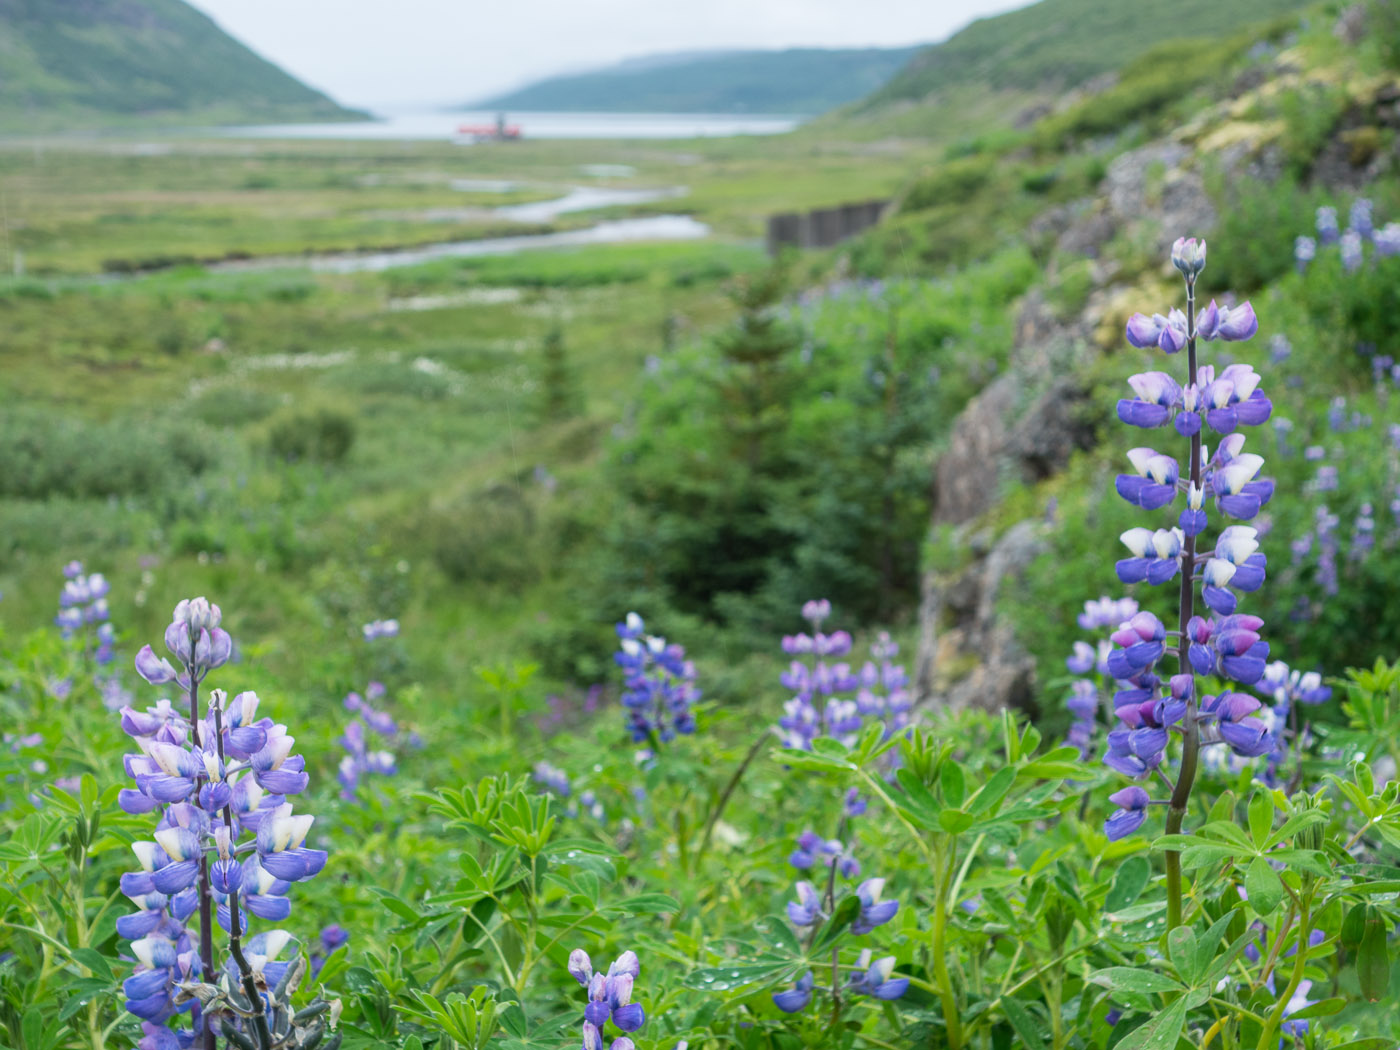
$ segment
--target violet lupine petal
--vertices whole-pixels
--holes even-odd
[[[162,685],[175,680],[177,672],[167,660],[156,656],[150,645],[146,645],[138,653],[135,659],[135,667],[139,675],[151,685]]]
[[[630,1003],[612,1010],[612,1023],[620,1030],[627,1033],[635,1032],[641,1027],[645,1020],[644,1008],[638,1003]]]

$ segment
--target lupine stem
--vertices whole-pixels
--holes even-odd
[[[265,1014],[260,1008],[260,999],[250,966],[242,950],[241,935],[241,921],[236,890],[228,894],[228,903],[230,915],[230,952],[240,972],[243,989],[256,1012],[252,1022],[259,1050],[271,1050],[272,1040]],[[211,703],[211,709],[214,719],[215,736],[218,755],[221,765],[224,758],[224,749],[222,733],[221,704]],[[225,825],[229,832],[230,842],[233,837],[233,824],[231,804],[226,804],[222,811]],[[207,872],[207,854],[202,860],[203,870]],[[212,972],[204,978],[212,983]]]
[[[202,852],[200,857],[199,880],[200,946],[201,976],[206,981],[213,981],[212,914],[212,894],[207,853]],[[198,696],[199,676],[192,660],[185,662],[189,680],[188,697],[190,712],[190,727],[192,744],[198,749],[202,746],[199,729],[199,700]],[[216,1038],[212,1026],[205,1022],[203,1026],[203,1050],[216,1050]],[[199,638],[191,627],[189,645],[192,653]]]
[[[1182,721],[1183,750],[1178,777],[1172,792],[1165,828],[1167,835],[1179,834],[1185,818],[1196,773],[1199,748],[1199,734],[1195,690],[1193,686]],[[1194,614],[1194,578],[1196,535],[1185,538],[1179,605],[1179,673],[1190,673],[1188,625]],[[1180,852],[1173,850],[1165,852],[1168,932],[1182,922],[1182,880]],[[1197,371],[1197,345],[1194,310],[1194,277],[1187,280],[1187,318],[1188,384],[1195,382]],[[1191,436],[1190,469],[1190,485],[1199,488],[1202,474],[1200,430]]]
[[[944,943],[948,913],[948,893],[956,864],[956,839],[949,835],[951,850],[946,869],[939,873],[939,883],[935,896],[935,910],[932,923],[930,946],[933,957],[933,966],[946,1027],[946,1039],[949,1050],[959,1050],[963,1040],[957,1003],[947,965],[947,954]]]
[[[1307,959],[1307,953],[1310,930],[1310,918],[1311,892],[1305,892],[1300,903],[1300,912],[1297,930],[1297,944],[1294,965],[1288,986],[1280,995],[1277,1002],[1265,1021],[1258,1045],[1259,1050],[1271,1050],[1276,1032],[1289,1002],[1302,982]]]
[[[765,730],[756,740],[724,788],[707,822],[699,845],[694,857],[694,862],[697,870],[707,851],[712,834],[730,799],[748,768],[769,738],[771,731]]]

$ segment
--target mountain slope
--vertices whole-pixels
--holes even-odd
[[[1043,0],[1025,8],[974,22],[947,40],[918,51],[907,66],[869,97],[861,108],[871,108],[902,101],[917,101],[944,90],[977,82],[1000,90],[1033,89],[1049,86],[1071,87],[1099,74],[1115,70],[1166,40],[1185,37],[1208,37],[1235,30],[1253,22],[1301,10],[1310,0],[1176,0],[1172,3],[1149,3],[1144,0]]]
[[[477,107],[545,111],[768,113],[816,114],[870,94],[905,64],[917,48],[881,49],[850,50],[806,49],[697,53],[636,59],[596,71],[554,77],[475,103]]]
[[[211,19],[178,0],[0,0],[0,127],[10,130],[46,131],[117,123],[170,122],[229,123],[249,121],[350,119],[356,115],[303,84],[223,32]]]

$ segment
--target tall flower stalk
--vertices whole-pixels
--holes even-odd
[[[281,922],[291,911],[286,896],[293,883],[311,878],[323,868],[328,854],[304,845],[314,817],[295,814],[285,797],[304,791],[309,780],[285,726],[257,716],[259,698],[248,691],[229,700],[223,690],[213,689],[202,713],[200,689],[208,674],[228,661],[233,647],[217,606],[200,597],[180,602],[165,633],[165,644],[179,665],[157,656],[147,644],[136,657],[137,672],[153,686],[178,685],[184,705],[164,699],[144,711],[122,708],[122,727],[140,749],[124,762],[137,787],[120,792],[120,806],[131,814],[162,812],[153,840],[132,845],[141,869],[122,876],[121,890],[140,910],[117,921],[118,934],[131,939],[138,969],[124,984],[128,1010],[143,1020],[142,1050],[164,1050],[172,1045],[216,1048],[215,1021],[231,1044],[263,1050],[299,1046],[323,1025],[292,1024],[287,1000],[305,968],[300,961],[273,961],[292,939],[285,931],[271,930],[244,940],[250,916]],[[215,964],[214,921],[227,933],[230,961],[220,967]],[[166,1023],[187,1012],[192,1026],[176,1037]],[[198,916],[197,942],[184,924]],[[335,1035],[323,1045],[339,1045]]]
[[[1263,705],[1250,695],[1234,691],[1202,696],[1201,686],[1214,676],[1248,686],[1261,679],[1269,649],[1259,636],[1262,619],[1237,612],[1238,593],[1255,591],[1264,583],[1266,564],[1254,527],[1230,524],[1219,531],[1213,552],[1203,542],[1209,519],[1207,500],[1222,517],[1252,521],[1273,495],[1273,482],[1257,478],[1264,458],[1243,451],[1245,440],[1238,427],[1259,425],[1270,417],[1273,405],[1259,388],[1260,378],[1248,364],[1230,364],[1219,371],[1197,362],[1200,341],[1242,341],[1253,337],[1259,327],[1251,304],[1223,308],[1213,301],[1197,315],[1196,282],[1206,263],[1206,242],[1181,238],[1172,247],[1172,263],[1184,278],[1187,310],[1172,309],[1167,316],[1135,314],[1127,324],[1127,340],[1137,348],[1158,348],[1171,356],[1186,350],[1185,385],[1163,370],[1135,375],[1128,381],[1136,396],[1117,402],[1121,421],[1144,430],[1171,426],[1188,443],[1185,475],[1175,457],[1148,447],[1127,452],[1135,473],[1118,475],[1114,488],[1128,502],[1147,511],[1162,510],[1184,495],[1185,506],[1173,528],[1132,528],[1121,537],[1132,555],[1115,565],[1122,582],[1166,585],[1179,576],[1176,625],[1170,632],[1152,612],[1136,612],[1115,631],[1107,668],[1119,687],[1113,702],[1120,726],[1110,733],[1106,764],[1141,781],[1157,775],[1170,784],[1165,831],[1179,834],[1185,820],[1203,746],[1224,745],[1243,757],[1263,756],[1275,748],[1266,721],[1256,716]],[[1120,807],[1106,822],[1108,836],[1118,839],[1138,829],[1153,802],[1141,786],[1120,790],[1111,798]],[[1180,852],[1165,854],[1169,929],[1182,922],[1182,878]],[[1162,768],[1173,733],[1180,738],[1180,757],[1174,779]],[[1176,672],[1164,681],[1155,668],[1168,654],[1176,657]],[[1221,435],[1213,458],[1202,439],[1205,428]]]

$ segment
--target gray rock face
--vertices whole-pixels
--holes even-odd
[[[937,464],[935,474],[933,524],[963,525],[983,515],[997,503],[1004,482],[1015,481],[1030,483],[1046,478],[1063,467],[1075,450],[1093,447],[1094,428],[1083,420],[1086,394],[1069,376],[1073,362],[1084,351],[1088,337],[1087,326],[1080,321],[1066,322],[1057,319],[1040,291],[1034,291],[1024,299],[1017,321],[1012,367],[994,380],[966,406],[952,426],[949,447]]]
[[[921,633],[914,685],[918,700],[960,709],[972,707],[993,711],[1008,707],[1026,710],[1034,706],[1035,662],[1018,641],[1012,624],[997,616],[997,600],[1045,547],[1040,523],[1023,520],[992,543],[985,534],[968,538],[969,545],[978,552],[973,562],[959,574],[945,580],[931,575],[926,581],[921,613]]]

